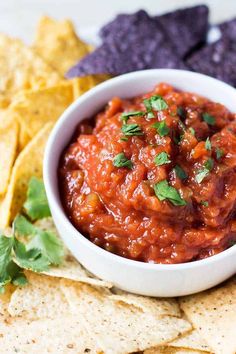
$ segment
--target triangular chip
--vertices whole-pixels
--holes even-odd
[[[189,331],[191,327],[187,321],[173,317],[166,316],[162,318],[157,318],[149,313],[145,313],[133,306],[119,304],[110,299],[108,293],[91,287],[87,285],[61,280],[61,288],[68,302],[72,313],[78,312],[84,316],[85,324],[88,331],[92,331],[94,337],[105,353],[120,354],[143,350],[149,347],[162,344],[172,340],[182,333]]]
[[[47,123],[42,129],[35,137],[18,156],[15,162],[6,195],[4,199],[1,203],[0,210],[0,227],[2,228],[7,227],[16,215],[21,209],[24,202],[26,198],[26,193],[29,180],[33,176],[38,177],[42,177],[42,168],[43,158],[45,147],[48,137],[54,123]]]
[[[36,36],[33,46],[38,55],[39,55],[53,67],[57,71],[63,76],[67,71],[72,66],[79,60],[84,56],[89,53],[87,46],[83,41],[78,38],[76,34],[72,23],[68,20],[63,20],[61,21],[55,20],[46,16],[42,16],[40,20],[37,27]]]
[[[34,136],[47,122],[51,121],[55,122],[64,111],[73,101],[73,88],[71,82],[64,82],[56,86],[35,91],[31,90],[20,93],[16,98],[11,108],[16,115],[18,120],[21,125],[22,129],[24,129],[30,137],[34,137]]]
[[[235,278],[217,288],[194,295],[186,297],[180,299],[180,304],[187,317],[212,349],[214,353],[236,354],[236,338],[235,334],[236,326],[236,278]]]
[[[35,54],[33,50],[24,45],[20,40],[11,38],[3,34],[0,34],[0,106],[3,107],[8,105],[11,101],[14,94],[23,89],[35,89],[44,86],[50,86],[56,83],[60,80],[60,75],[49,66],[42,58]]]
[[[0,185],[0,195],[2,195],[6,192],[12,168],[16,155],[18,140],[18,135],[19,127],[17,122],[11,124],[11,125],[4,129],[0,129]]]
[[[168,342],[168,346],[179,348],[183,348],[193,350],[197,350],[209,352],[210,352],[211,354],[212,350],[201,336],[197,330],[194,330],[180,337],[169,343]]]

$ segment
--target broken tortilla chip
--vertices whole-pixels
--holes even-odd
[[[42,89],[35,91],[31,90],[22,92],[18,95],[11,108],[16,115],[22,129],[24,129],[31,138],[48,122],[51,121],[55,122],[64,111],[73,101],[73,88],[71,82],[64,82],[59,85],[53,87]]]
[[[47,123],[35,137],[18,156],[13,167],[9,185],[4,199],[1,203],[0,208],[0,227],[3,228],[7,227],[21,209],[24,202],[26,198],[27,187],[29,181],[32,176],[38,177],[42,177],[42,167],[44,151],[47,140],[50,132],[53,126],[53,123]]]
[[[71,21],[67,20],[58,21],[46,16],[42,16],[40,20],[37,27],[36,36],[33,47],[37,54],[39,55],[46,61],[57,71],[63,76],[67,71],[72,66],[89,52],[87,45],[81,40],[77,36],[74,29],[73,25]]]
[[[6,107],[11,101],[13,96],[22,89],[36,89],[43,86],[50,86],[57,83],[61,78],[59,74],[55,71],[40,57],[31,49],[25,45],[20,40],[11,38],[1,33],[0,36],[0,107]]]
[[[18,140],[18,133],[19,127],[17,123],[18,122],[16,122],[4,129],[0,129],[0,182],[1,180],[0,187],[0,195],[2,195],[6,192],[11,173],[12,168],[16,155]]]
[[[234,354],[236,351],[236,338],[235,334],[236,322],[236,276],[232,280],[221,286],[192,296],[184,297],[180,299],[180,304],[187,317],[212,349],[214,353],[221,353]]]
[[[189,349],[192,350],[197,350],[207,352],[212,352],[212,350],[201,336],[198,331],[194,329],[194,330],[180,337],[169,343],[168,342],[168,346],[172,347]]]

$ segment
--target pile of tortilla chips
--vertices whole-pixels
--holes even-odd
[[[139,352],[146,354],[162,353],[195,354],[205,353],[234,354],[236,349],[236,279],[232,279],[220,287],[200,294],[178,299],[149,298],[126,293],[113,287],[110,283],[97,279],[87,271],[68,253],[61,267],[53,267],[43,274],[37,274],[27,271],[28,285],[16,288],[9,284],[4,294],[0,295],[0,353],[76,353],[96,353],[121,354]],[[38,26],[35,41],[30,49],[20,41],[0,34],[0,228],[9,227],[16,214],[21,210],[24,201],[29,180],[33,176],[42,177],[42,163],[46,141],[54,124],[63,111],[80,95],[104,79],[106,77],[91,76],[70,80],[63,79],[64,73],[81,58],[90,51],[89,47],[78,38],[70,21],[56,21],[44,16]],[[38,221],[38,226],[55,229],[51,218]]]

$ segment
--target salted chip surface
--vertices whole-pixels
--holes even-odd
[[[14,122],[6,128],[2,130],[0,126],[0,183],[0,195],[2,195],[6,192],[11,173],[13,164],[16,156],[18,140],[19,126],[17,122]]]
[[[52,122],[47,123],[22,151],[18,156],[14,164],[10,180],[8,187],[7,192],[4,198],[1,202],[0,209],[0,227],[3,228],[7,227],[21,209],[26,198],[26,194],[28,186],[29,179],[33,176],[38,177],[42,177],[42,171],[43,157],[46,143],[50,132],[53,126]]]
[[[216,78],[224,81],[236,87],[236,41],[233,41],[226,38],[223,38],[212,44],[207,45],[200,50],[194,53],[187,61],[187,65],[193,70]]]
[[[149,16],[146,12],[142,10],[132,15],[127,15],[129,25],[125,26],[120,26],[113,39],[105,42],[93,52],[86,56],[77,64],[68,71],[67,76],[69,78],[94,74],[121,74],[132,71],[153,68],[184,68],[185,66],[177,56],[172,45],[168,40],[158,23]]]
[[[208,15],[209,11],[207,6],[203,5],[197,5],[199,6],[188,7],[190,8],[181,9],[159,16],[155,17],[156,21],[161,25],[167,36],[169,40],[173,45],[175,50],[179,57],[183,58],[193,49],[206,41],[206,39],[208,28]]]
[[[64,111],[73,101],[73,88],[71,82],[63,82],[56,86],[55,86],[34,91],[34,90],[25,91],[20,93],[15,100],[11,107],[12,111],[16,114],[18,120],[21,126],[27,133],[31,138],[35,136],[44,125],[50,121],[55,122]]]
[[[89,53],[87,45],[80,39],[76,35],[74,27],[71,21],[67,20],[63,20],[61,21],[53,19],[47,16],[43,16],[39,21],[36,32],[35,41],[34,39],[33,47],[37,54],[39,55],[53,67],[57,71],[63,76],[67,71],[73,65],[84,56]]]
[[[236,351],[236,338],[235,334],[236,322],[236,280],[235,276],[232,280],[216,288],[191,296],[180,298],[180,303],[181,307],[192,324],[198,330],[200,335],[204,338],[208,345],[212,348],[214,353],[219,354],[217,353],[234,354]]]
[[[54,70],[40,57],[31,49],[24,45],[23,42],[17,39],[11,38],[1,33],[0,36],[0,106],[3,107],[7,106],[11,101],[14,94],[24,89],[36,89],[43,86],[50,86],[56,83],[60,80],[60,75]]]
[[[121,303],[131,305],[141,310],[146,313],[149,313],[153,315],[158,317],[167,315],[172,316],[181,317],[179,306],[175,299],[154,298],[127,293],[118,289],[117,289],[115,294],[111,294],[110,299],[111,299],[118,303]]]
[[[88,331],[92,331],[94,337],[102,349],[105,353],[120,354],[138,351],[156,345],[160,345],[173,339],[179,335],[190,330],[191,326],[187,321],[174,317],[166,316],[162,318],[157,318],[149,313],[145,313],[131,305],[123,304],[118,304],[111,300],[108,293],[91,287],[87,285],[82,285],[69,282],[65,280],[61,280],[61,288],[65,295],[73,314],[76,311],[84,315],[85,325]]]

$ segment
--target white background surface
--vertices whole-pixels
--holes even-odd
[[[0,0],[0,31],[8,34],[12,36],[23,38],[28,44],[33,38],[35,26],[40,16],[46,14],[56,18],[61,19],[66,17],[72,19],[75,24],[78,31],[83,37],[93,38],[93,34],[100,26],[109,21],[118,13],[123,12],[132,12],[141,8],[145,9],[151,14],[157,14],[172,10],[176,8],[188,6],[195,4],[207,3],[210,7],[210,19],[213,24],[236,16],[236,0],[145,0]]]

